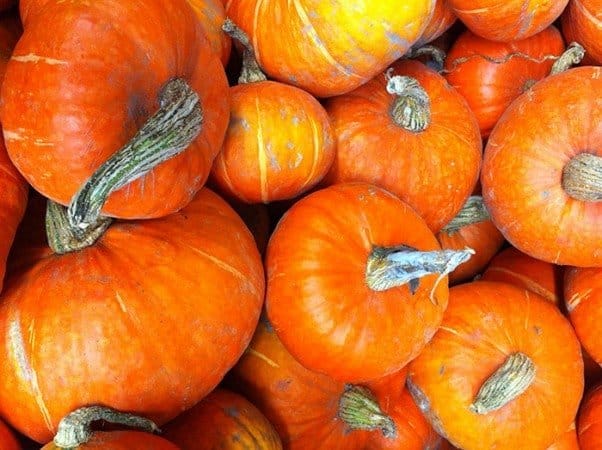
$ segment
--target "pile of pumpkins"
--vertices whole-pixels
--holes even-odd
[[[0,218],[0,449],[101,449],[480,450],[602,450],[602,202],[602,1],[386,0],[2,0],[0,22]]]

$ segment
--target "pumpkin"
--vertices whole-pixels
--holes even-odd
[[[555,306],[538,295],[505,283],[476,281],[451,288],[448,307],[439,330],[418,357],[410,363],[407,384],[414,398],[435,429],[457,447],[467,450],[480,449],[544,449],[554,443],[570,426],[575,417],[583,391],[583,365],[579,343],[569,322]]]
[[[469,30],[464,31],[453,44],[445,59],[444,75],[450,84],[465,98],[476,117],[483,137],[487,137],[502,114],[512,101],[536,82],[549,74],[555,59],[563,53],[564,45],[562,37],[557,28],[551,26],[528,38],[506,42],[491,41],[474,34]]]
[[[544,2],[526,3],[521,0],[508,0],[504,1],[494,0],[448,0],[449,5],[457,17],[474,33],[486,39],[505,42],[527,38],[541,31],[553,23],[561,14],[569,0],[552,0]]]
[[[21,450],[21,446],[12,432],[9,428],[4,422],[0,421],[0,447],[4,450]]]
[[[327,97],[348,92],[367,82],[394,61],[403,56],[420,37],[432,15],[436,0],[412,0],[404,2],[403,8],[396,2],[377,2],[362,0],[355,1],[352,8],[348,2],[324,0],[314,1],[301,0],[294,2],[282,0],[229,0],[226,9],[227,15],[250,37],[259,65],[270,78],[299,87],[318,97]]]
[[[0,414],[22,433],[43,444],[52,438],[62,417],[79,406],[100,404],[147,416],[161,425],[196,403],[213,389],[241,355],[251,338],[259,316],[264,296],[264,273],[258,250],[251,234],[240,218],[225,201],[207,189],[202,189],[190,204],[178,212],[160,219],[111,223],[110,219],[99,217],[82,229],[77,206],[84,197],[83,210],[90,204],[103,205],[100,199],[77,196],[67,210],[51,202],[47,214],[49,242],[53,247],[14,253],[26,261],[13,263],[0,308],[0,331],[4,344],[0,349],[0,382],[5,387],[0,394]],[[108,165],[121,174],[123,169],[110,160]],[[145,160],[146,170],[152,170],[152,164]]]
[[[486,147],[481,177],[483,197],[493,222],[512,245],[532,257],[559,265],[592,266],[602,265],[602,253],[597,250],[602,244],[602,235],[599,225],[602,208],[598,200],[602,195],[602,149],[597,143],[602,141],[602,128],[596,125],[602,117],[602,105],[592,93],[602,92],[602,70],[598,67],[577,67],[541,80],[512,103],[491,133]]]
[[[597,65],[602,64],[602,1],[598,0],[570,0],[567,7],[561,17],[562,30],[564,35],[568,41],[577,41],[584,47],[586,51],[584,63]]]
[[[208,44],[199,22],[186,0],[117,2],[108,0],[95,1],[93,6],[86,2],[66,2],[55,0],[30,0],[21,5],[22,12],[26,10],[24,32],[15,49],[7,67],[1,94],[0,115],[9,156],[28,182],[45,196],[66,206],[98,167],[125,145],[139,146],[141,135],[158,133],[165,124],[179,119],[178,115],[160,114],[173,103],[159,104],[162,93],[171,80],[177,78],[188,84],[198,97],[202,112],[200,129],[190,136],[186,151],[155,168],[146,176],[132,175],[135,181],[111,194],[103,209],[103,215],[126,218],[150,218],[164,216],[186,206],[206,181],[211,165],[221,146],[227,125],[229,102],[227,82],[223,66]],[[167,134],[163,139],[168,142],[174,136]]]
[[[231,118],[222,149],[214,163],[212,175],[219,188],[229,196],[248,203],[268,203],[297,197],[317,184],[329,169],[335,156],[334,137],[328,116],[322,105],[312,96],[299,88],[275,81],[270,81],[258,70],[248,40],[232,22],[228,22],[228,29],[246,44],[242,73],[238,85],[231,88]]]
[[[176,443],[181,450],[241,450],[245,449],[266,450],[281,450],[282,446],[280,438],[272,425],[256,407],[242,396],[231,391],[219,388],[211,393],[192,408],[182,413],[174,420],[162,427],[163,435],[172,442]]]
[[[578,418],[577,429],[579,445],[582,450],[597,450],[602,448],[602,385],[598,385],[588,391],[583,400],[582,406]]]
[[[53,441],[43,446],[41,450],[90,450],[94,449],[105,450],[180,450],[177,446],[165,439],[149,433],[159,431],[154,423],[145,418],[119,412],[102,407],[93,406],[75,410],[62,419],[56,436]],[[104,432],[92,430],[92,421],[101,420],[143,429],[148,432],[132,430]]]
[[[448,0],[436,0],[434,10],[430,20],[418,41],[414,44],[413,48],[418,48],[435,40],[448,30],[455,22],[457,18],[451,9]]]
[[[564,271],[563,267],[533,258],[512,247],[508,247],[495,256],[491,261],[482,276],[482,280],[503,282],[515,285],[537,294],[563,309],[563,281]]]
[[[282,438],[284,448],[289,450],[336,449],[359,450],[379,450],[390,449],[421,450],[434,447],[440,439],[423,417],[404,387],[405,369],[387,377],[361,385],[350,385],[321,374],[306,369],[286,350],[268,322],[262,319],[246,352],[228,375],[225,383],[248,397],[268,418],[274,425]]]
[[[230,57],[231,47],[231,40],[229,36],[222,31],[222,25],[226,18],[225,13],[225,6],[221,0],[187,0],[197,16],[202,25],[210,45],[213,50],[219,57],[223,65],[227,65]]]
[[[349,94],[329,99],[326,104],[326,109],[332,121],[337,149],[334,163],[325,180],[326,184],[350,181],[361,181],[378,185],[397,195],[419,213],[435,233],[458,213],[472,192],[478,178],[481,161],[482,142],[476,121],[464,99],[448,85],[444,78],[418,61],[403,60],[392,65],[392,72],[382,74]]]
[[[435,237],[420,216],[406,204],[385,190],[365,183],[343,183],[316,191],[297,201],[279,221],[268,243],[265,265],[267,274],[266,310],[270,321],[287,350],[307,368],[352,383],[380,378],[398,371],[417,355],[435,332],[442,319],[447,302],[447,274],[471,256],[471,250],[442,251]]]
[[[449,274],[449,284],[455,284],[473,278],[481,272],[500,249],[504,242],[504,238],[491,221],[487,212],[484,207],[481,196],[471,196],[457,215],[437,233],[437,238],[442,248],[459,250],[465,248],[471,248],[476,252],[469,260],[459,266]]]

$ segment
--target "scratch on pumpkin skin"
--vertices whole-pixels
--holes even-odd
[[[20,130],[19,132],[8,130],[4,130],[3,133],[4,139],[7,141],[22,141],[28,139],[20,133],[25,130],[23,129],[18,129]]]
[[[570,297],[566,304],[567,310],[569,313],[579,306],[582,301],[590,296],[593,291],[594,290],[590,288],[581,293],[577,293]]]
[[[314,121],[308,118],[308,120],[312,128],[312,136],[313,156],[312,165],[308,176],[303,185],[303,188],[307,187],[314,180],[315,174],[317,170],[319,156],[321,148],[320,141],[319,131]]]
[[[248,352],[249,353],[259,358],[265,362],[272,367],[279,368],[281,367],[274,361],[262,353],[257,351],[254,349],[249,347],[247,350]]]
[[[35,63],[44,63],[50,65],[66,65],[69,63],[66,61],[38,55],[30,53],[26,55],[11,56],[11,60],[19,62],[30,63],[28,62]]]
[[[125,305],[124,301],[119,292],[116,291],[115,293],[115,297],[119,305],[121,310],[125,313],[127,313],[127,309]]]
[[[19,314],[16,314],[16,317],[10,322],[8,334],[9,340],[9,346],[12,350],[16,358],[16,362],[24,377],[29,383],[37,405],[41,413],[48,430],[54,433],[55,431],[50,418],[50,414],[42,395],[37,378],[37,374],[31,365],[26,353]],[[29,341],[32,345],[31,349],[33,354],[33,343],[35,343],[34,325],[32,321],[29,328]]]
[[[258,159],[260,182],[261,198],[264,203],[268,203],[267,174],[267,156],[264,143],[260,109],[259,104],[259,99],[255,97],[255,104],[257,119],[257,126],[256,135],[257,139]]]
[[[538,285],[533,283],[529,278],[521,274],[512,271],[508,269],[497,267],[488,268],[488,272],[496,272],[509,275],[519,280],[529,286],[529,290],[533,291],[537,294],[540,295],[550,301],[555,302],[556,300],[554,294]]]

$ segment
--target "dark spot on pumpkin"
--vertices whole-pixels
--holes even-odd
[[[233,417],[234,418],[239,417],[239,411],[236,407],[232,406],[231,407],[227,407],[225,410],[225,412],[229,417]]]
[[[135,93],[130,96],[129,101],[127,105],[128,111],[128,117],[132,120],[136,128],[135,132],[142,127],[151,115],[147,107],[147,103],[145,98],[142,93]]]
[[[445,365],[441,365],[439,369],[439,375],[443,375],[445,371]]]
[[[291,379],[283,379],[278,381],[276,386],[278,390],[283,391],[287,390],[289,387],[292,381]]]
[[[240,434],[237,432],[236,432],[232,434],[232,441],[237,443],[240,442],[241,438]]]
[[[533,328],[536,335],[538,335],[538,336],[542,334],[542,329],[538,326],[534,326]]]

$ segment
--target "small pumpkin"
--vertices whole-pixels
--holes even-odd
[[[480,169],[482,142],[474,115],[460,94],[450,87],[443,77],[418,61],[403,60],[394,64],[386,74],[382,74],[350,93],[330,99],[326,102],[326,109],[332,121],[336,142],[336,158],[325,180],[326,184],[354,181],[361,181],[377,185],[394,193],[418,212],[435,233],[458,213],[474,189]]]
[[[262,319],[246,352],[228,375],[227,385],[247,396],[270,420],[281,435],[285,449],[294,450],[344,449],[353,450],[421,450],[434,447],[441,439],[425,420],[404,387],[405,369],[386,378],[359,385],[350,385],[309,370],[299,364],[285,348],[267,321]]]
[[[231,117],[223,146],[213,165],[212,176],[219,189],[228,195],[246,203],[268,203],[297,197],[313,187],[322,179],[332,164],[335,154],[335,142],[329,118],[323,106],[310,94],[296,87],[267,79],[258,68],[248,39],[234,23],[229,20],[225,28],[245,45],[242,73],[238,85],[231,88]]]
[[[584,64],[589,64],[598,65],[602,64],[602,1],[598,0],[570,0],[567,7],[561,17],[562,31],[567,40],[579,42],[585,48],[586,52],[584,59]]]
[[[397,372],[418,354],[435,332],[441,321],[447,302],[447,274],[471,256],[472,250],[441,250],[435,237],[420,216],[406,204],[385,190],[365,183],[341,183],[314,192],[297,201],[279,221],[269,241],[266,256],[267,287],[266,306],[268,317],[287,350],[307,368],[350,383],[372,380]]]
[[[45,196],[66,206],[94,171],[133,137],[145,132],[156,133],[166,121],[179,121],[179,116],[166,117],[158,123],[147,121],[164,106],[159,103],[160,94],[173,78],[177,78],[188,84],[198,97],[202,112],[201,119],[184,152],[158,166],[146,176],[135,175],[128,187],[112,193],[103,210],[104,215],[125,218],[149,218],[165,216],[185,206],[204,184],[224,138],[229,112],[228,84],[223,66],[208,44],[198,20],[186,0],[165,2],[161,0],[116,2],[108,0],[96,0],[91,7],[88,2],[67,2],[56,0],[30,0],[21,5],[22,12],[28,11],[24,18],[24,31],[7,66],[0,101],[0,117],[10,158],[29,183]]]
[[[602,233],[599,226],[602,207],[599,201],[602,195],[602,148],[595,143],[602,142],[602,129],[596,125],[602,117],[602,105],[591,92],[602,92],[602,68],[589,66],[573,68],[540,81],[511,104],[490,135],[485,151],[481,178],[483,197],[493,222],[512,245],[532,257],[558,265],[592,266],[602,265],[602,252],[597,251],[602,244]]]
[[[469,260],[459,266],[449,274],[449,281],[450,285],[470,279],[481,273],[489,262],[500,249],[504,243],[504,238],[491,221],[483,203],[481,196],[477,195],[469,198],[464,206],[456,216],[437,233],[437,237],[442,249],[451,249],[460,250],[468,247],[473,249],[475,253]]]
[[[497,41],[508,42],[527,38],[541,31],[550,25],[561,15],[569,0],[552,0],[541,3],[526,3],[521,0],[448,0],[450,7],[459,19],[474,33],[486,39]]]
[[[427,418],[439,433],[456,446],[465,450],[488,449],[544,449],[554,443],[570,426],[576,415],[583,391],[583,365],[579,342],[569,322],[553,304],[538,295],[505,283],[476,281],[451,288],[449,304],[439,330],[418,357],[410,363],[407,383],[411,393]]]
[[[444,76],[453,87],[466,99],[478,122],[482,137],[488,137],[495,124],[512,101],[536,82],[548,75],[555,60],[563,53],[564,45],[560,32],[554,26],[550,26],[528,38],[502,42],[492,41],[479,36],[468,30],[462,33],[453,44],[445,59]]]
[[[327,97],[348,92],[367,82],[394,61],[403,56],[420,37],[432,15],[436,0],[415,0],[405,1],[402,9],[396,2],[377,2],[362,0],[356,0],[351,8],[347,2],[334,2],[327,0],[311,1],[303,0],[292,2],[285,0],[230,0],[227,4],[227,15],[250,37],[259,65],[270,78],[296,86],[318,97]]]
[[[599,384],[586,393],[579,413],[577,425],[577,431],[579,443],[581,450],[598,450],[602,448],[602,384]]]

